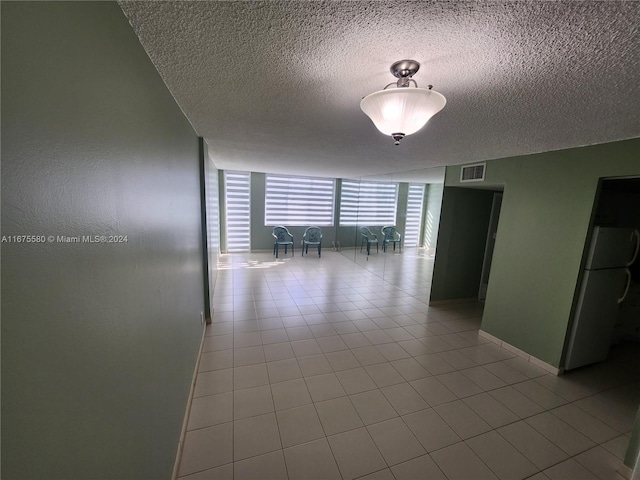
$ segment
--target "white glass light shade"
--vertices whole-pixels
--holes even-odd
[[[388,135],[399,134],[410,135],[421,129],[431,117],[440,111],[446,104],[446,98],[440,93],[424,88],[401,87],[375,92],[362,99],[360,106],[362,110],[373,122],[376,127],[384,134]]]

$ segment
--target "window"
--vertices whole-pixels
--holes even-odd
[[[296,226],[334,226],[334,218],[335,181],[333,179],[286,176],[267,174],[265,190],[265,226],[283,225]]]
[[[422,219],[424,199],[425,185],[423,184],[409,184],[407,204],[407,209],[406,222],[404,236],[404,242],[405,246],[418,246],[420,240],[420,236]]]
[[[226,217],[227,253],[250,252],[250,172],[230,172],[224,171],[225,193]]]
[[[370,182],[361,182],[353,180],[342,180],[342,186],[340,204],[340,226],[375,225],[395,225],[398,187],[396,183]]]

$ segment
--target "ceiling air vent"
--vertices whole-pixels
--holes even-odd
[[[486,163],[481,164],[475,164],[471,165],[463,166],[461,170],[461,175],[460,182],[484,181]]]

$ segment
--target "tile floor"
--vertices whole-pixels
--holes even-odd
[[[526,479],[624,479],[618,472],[630,437],[630,429],[640,401],[640,356],[637,348],[622,346],[613,349],[610,361],[557,378],[479,336],[481,306],[474,303],[429,307],[427,302],[433,259],[409,250],[400,255],[386,254],[353,257],[353,252],[324,251],[321,259],[315,256],[274,259],[269,253],[222,256],[215,291],[215,315],[207,331],[179,471],[180,480],[239,479],[397,479]]]

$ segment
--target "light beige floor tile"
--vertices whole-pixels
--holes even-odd
[[[378,387],[384,387],[404,383],[405,381],[401,374],[388,362],[385,359],[385,363],[378,363],[374,365],[368,365],[364,367],[369,375]]]
[[[444,351],[439,353],[440,356],[456,370],[460,370],[473,367],[479,364],[456,350],[450,350],[448,351]]]
[[[468,378],[464,376],[461,372],[453,372],[436,376],[435,378],[444,385],[459,398],[469,397],[483,392],[481,388]]]
[[[270,329],[261,331],[261,340],[263,345],[280,343],[285,342],[289,342],[289,338],[284,328],[279,328],[275,329]],[[266,349],[265,354],[266,356]],[[269,359],[266,360],[269,361]]]
[[[264,385],[257,387],[253,387],[246,389],[234,391],[233,397],[234,412],[233,410],[235,420],[253,416],[260,415],[274,411],[274,407],[270,385]]]
[[[209,336],[205,337],[203,344],[203,352],[217,351],[222,350],[233,349],[233,334],[228,334],[224,335]]]
[[[572,402],[596,393],[596,390],[578,382],[569,373],[565,376],[549,375],[542,376],[535,379],[536,382],[570,402]]]
[[[233,468],[233,480],[280,480],[287,479],[287,472],[285,464],[283,451],[277,451],[235,462]]]
[[[510,479],[517,480],[526,478],[536,473],[538,469],[535,465],[528,460],[495,431],[491,431],[467,440],[466,443],[483,462],[501,479]]]
[[[291,359],[281,360],[267,363],[267,366],[270,382],[275,383],[294,379],[298,378],[302,378],[302,373],[296,359]]]
[[[281,441],[284,448],[307,442],[325,437],[322,426],[313,404],[307,405],[279,411],[276,413],[279,428]]]
[[[388,465],[392,466],[422,455],[426,453],[425,450],[401,418],[395,418],[368,426],[367,429]]]
[[[497,477],[491,471],[469,447],[462,442],[441,449],[430,454],[433,459],[438,466],[444,473],[448,480],[497,480]]]
[[[427,409],[418,412],[409,414],[402,417],[404,421],[414,434],[428,453],[456,443],[460,442],[461,439],[449,425],[432,409]]]
[[[590,472],[578,462],[573,459],[568,459],[550,468],[546,469],[543,473],[551,480],[598,480],[598,478]]]
[[[389,336],[384,330],[376,329],[378,330],[364,331],[362,332],[372,345],[388,343],[394,342],[394,339]]]
[[[505,364],[513,368],[529,378],[535,378],[547,375],[548,373],[544,370],[523,359],[518,357],[513,358],[504,361]]]
[[[519,417],[496,399],[487,393],[480,394],[462,399],[464,403],[493,428],[498,428],[505,425],[518,421]]]
[[[315,403],[315,407],[323,427],[324,431],[327,436],[343,432],[357,428],[362,427],[363,423],[354,407],[348,397],[342,397]]]
[[[619,435],[615,430],[578,407],[573,404],[569,404],[552,410],[550,412],[596,443],[602,443],[614,438]]]
[[[508,385],[524,381],[526,381],[529,377],[512,367],[507,364],[508,360],[496,362],[490,364],[484,365],[484,368],[500,379]]]
[[[359,331],[353,323],[347,319],[347,321],[342,321],[335,323],[331,323],[334,328],[340,335],[352,333],[358,333]],[[346,316],[342,311],[341,313],[342,315]]]
[[[436,406],[434,409],[456,433],[459,436],[463,439],[469,438],[491,430],[491,427],[475,413],[461,400],[460,400]]]
[[[326,438],[284,449],[284,454],[288,472],[290,479],[319,480],[341,480],[341,476]]]
[[[574,456],[595,446],[594,442],[590,440],[572,427],[554,415],[548,412],[527,418],[525,421],[539,432],[558,446],[570,456]]]
[[[335,372],[348,369],[360,367],[360,364],[355,356],[348,350],[344,350],[342,351],[338,351],[325,354],[326,357]]]
[[[374,473],[372,473],[361,477],[357,480],[395,480],[395,478],[391,471],[387,468]]]
[[[282,449],[280,440],[275,413],[270,413],[264,415],[256,416],[234,421],[233,424],[233,456],[236,461]]]
[[[221,350],[209,352],[203,352],[200,357],[199,372],[225,369],[233,367],[233,349],[229,349],[227,350]]]
[[[233,463],[228,464],[189,475],[183,476],[178,477],[179,480],[234,480],[233,475]]]
[[[264,363],[239,367],[235,367],[233,374],[234,389],[237,390],[269,384],[269,379],[266,364]]]
[[[578,455],[573,458],[594,475],[600,479],[616,478],[617,473],[623,465],[623,462],[617,457],[600,446],[597,446]]]
[[[390,362],[393,367],[401,374],[406,381],[412,381],[431,376],[430,372],[423,367],[419,362],[412,358],[403,359]]]
[[[192,430],[228,422],[233,421],[233,396],[232,392],[194,398],[191,405],[188,424],[188,430]]]
[[[382,328],[384,328],[386,333],[396,342],[405,340],[409,340],[414,337],[402,327],[396,326],[389,328],[383,325],[379,319],[376,319],[375,322]],[[384,319],[382,322],[391,322],[395,324],[392,319]]]
[[[288,337],[290,341],[294,341],[306,339],[313,339],[314,337],[313,333],[308,326],[305,325],[303,326],[290,327],[285,329]]]
[[[566,459],[567,455],[553,443],[538,432],[524,421],[520,421],[495,430],[541,470],[549,467]]]
[[[324,354],[319,354],[306,357],[298,357],[298,363],[304,377],[306,377],[328,373],[332,373],[333,371]]]
[[[391,467],[395,480],[416,480],[420,479],[439,480],[447,480],[443,473],[429,455],[424,455],[419,457]]]
[[[276,410],[281,410],[313,403],[304,379],[295,379],[293,380],[271,384],[272,396]]]
[[[379,390],[372,390],[365,392],[356,394],[349,397],[352,403],[365,425],[369,425],[375,423],[394,418],[398,415],[393,407]]]
[[[531,400],[512,386],[508,386],[491,391],[490,390],[489,394],[512,411],[521,418],[524,418],[544,412],[544,408]]]
[[[186,475],[220,466],[233,461],[233,423],[223,424],[187,432],[183,449],[179,471],[179,475]]]
[[[364,366],[379,364],[387,361],[383,355],[372,345],[369,346],[361,347],[350,350],[358,360],[361,365]]]
[[[292,341],[290,342],[296,356],[296,357],[311,356],[309,355],[321,354],[323,353],[319,345],[313,337],[312,339],[300,340]]]
[[[411,355],[407,352],[400,346],[396,343],[390,343],[386,344],[375,345],[376,347],[381,354],[389,361],[399,360],[405,358],[409,358]]]
[[[417,361],[432,375],[438,375],[455,371],[454,367],[444,360],[439,353],[433,353],[415,357],[416,361]]]
[[[485,391],[492,390],[506,386],[506,383],[492,373],[483,366],[478,366],[460,371],[462,374]]]
[[[258,322],[260,329],[263,333],[269,330],[284,330],[284,325],[282,321],[276,308],[275,312],[273,312],[274,317],[263,318],[259,318]]]
[[[407,383],[381,388],[382,393],[391,404],[399,415],[403,415],[424,409],[429,407],[426,401],[415,391],[411,385]]]
[[[526,480],[550,480],[548,476],[547,476],[542,472],[540,472],[536,474],[528,479]]]
[[[230,367],[229,369],[219,370],[207,372],[200,372],[197,376],[194,392],[194,398],[197,397],[233,391],[233,371]]]
[[[356,333],[341,334],[342,339],[348,347],[352,349],[360,347],[372,345],[367,338],[363,333],[359,332],[354,332]]]
[[[514,384],[513,388],[517,390],[531,400],[541,406],[546,410],[552,409],[568,403],[568,401],[550,391],[534,380],[530,380],[525,382]]]
[[[263,348],[266,362],[271,362],[288,359],[295,358],[295,355],[291,346],[288,341],[286,342],[264,345]]]
[[[311,325],[310,328],[316,340],[320,338],[329,337],[338,335],[337,331],[330,325],[332,324],[321,324]]]
[[[387,466],[384,460],[370,436],[365,427],[328,437],[328,440],[332,451],[344,480],[349,480],[353,479],[381,470]]]
[[[262,339],[259,331],[253,331],[255,332],[238,333],[234,333],[234,348],[238,348],[262,345]]]
[[[429,377],[410,382],[411,386],[415,389],[430,406],[434,406],[453,401],[457,399],[456,395],[452,392],[439,381],[437,377]]]
[[[604,401],[604,393],[585,398],[574,402],[575,405],[606,424],[620,433],[626,433],[632,429],[633,424],[637,410],[638,401],[637,400],[640,394],[634,391],[630,400],[630,409],[625,403],[624,399],[620,398],[616,398],[616,392],[620,392],[620,389],[613,389],[607,392],[612,396],[609,402]]]
[[[421,356],[427,354],[432,353],[430,349],[420,340],[414,339],[397,342],[403,349],[413,357],[417,356]]]
[[[602,447],[609,452],[621,460],[623,460],[626,454],[627,449],[629,445],[630,440],[629,436],[625,435],[621,435],[613,439],[600,445]]]
[[[373,380],[368,375],[364,368],[360,367],[352,369],[339,371],[335,374],[339,380],[347,394],[353,394],[365,391],[376,389],[377,387]]]
[[[264,363],[265,361],[264,351],[262,346],[249,346],[251,347],[238,348],[234,348],[234,366],[242,366],[255,364],[260,363]]]
[[[324,353],[328,353],[333,352],[344,350],[348,350],[348,346],[344,342],[339,335],[333,335],[335,336],[321,337],[316,339],[320,347]]]
[[[347,395],[342,387],[335,373],[330,374],[326,374],[306,378],[305,381],[310,394],[314,402],[318,402]]]

